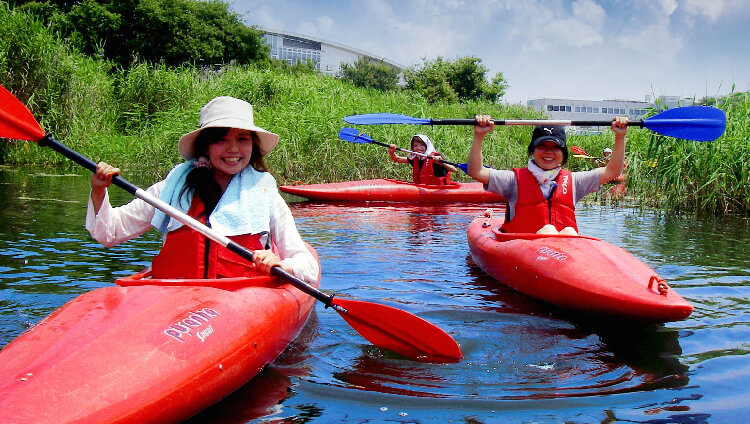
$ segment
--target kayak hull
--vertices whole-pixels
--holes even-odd
[[[0,353],[0,417],[13,423],[111,423],[178,422],[189,418],[242,386],[278,356],[303,327],[314,305],[314,299],[274,277],[248,277],[243,284],[236,279],[229,289],[219,288],[220,280],[195,281],[185,282],[192,285],[177,285],[173,279],[162,285],[160,280],[151,280],[150,286],[141,278],[119,280],[124,286],[106,287],[80,295],[10,343]]]
[[[427,185],[392,179],[375,179],[367,180],[332,183],[326,184],[292,185],[280,186],[279,189],[284,192],[312,200],[327,201],[378,201],[401,202],[448,203],[458,202],[473,203],[504,202],[502,196],[484,190],[482,183],[477,182],[467,183],[454,183],[447,185]]]
[[[693,306],[672,289],[653,269],[623,249],[593,237],[503,233],[498,230],[505,219],[478,217],[467,228],[467,237],[473,261],[484,271],[499,281],[525,294],[575,312],[630,320],[656,323],[681,320],[692,314]]]

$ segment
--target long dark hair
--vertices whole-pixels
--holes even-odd
[[[187,174],[185,184],[180,193],[180,199],[184,193],[189,192],[201,199],[205,207],[203,215],[206,217],[210,215],[218,203],[222,195],[221,187],[216,182],[213,177],[213,169],[205,167],[196,167]],[[229,132],[230,128],[220,127],[211,127],[203,130],[198,134],[194,143],[194,153],[196,158],[204,157],[208,158],[208,149],[210,145],[222,139]],[[264,162],[260,149],[260,140],[258,136],[255,132],[251,132],[253,147],[249,163],[256,171],[266,172],[267,168]]]

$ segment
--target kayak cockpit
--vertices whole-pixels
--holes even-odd
[[[267,275],[210,279],[160,279],[152,278],[152,270],[150,266],[135,274],[125,277],[119,278],[115,280],[116,284],[123,287],[152,285],[165,286],[192,286],[211,287],[228,290],[232,290],[247,287],[273,287],[281,284],[281,279]]]

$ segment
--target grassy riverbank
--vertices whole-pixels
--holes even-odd
[[[466,118],[486,112],[498,118],[530,119],[544,117],[543,113],[522,107],[481,102],[432,105],[419,96],[407,91],[384,92],[360,89],[334,78],[317,74],[228,66],[212,72],[188,67],[178,69],[142,64],[125,73],[100,60],[73,51],[39,24],[0,5],[0,31],[5,34],[0,43],[0,82],[28,105],[43,127],[71,147],[96,160],[103,160],[123,168],[126,175],[149,173],[155,181],[181,160],[175,148],[179,136],[197,127],[200,107],[215,96],[228,95],[246,99],[255,107],[255,123],[281,135],[281,142],[266,160],[279,182],[325,182],[383,177],[410,178],[410,168],[390,163],[385,147],[348,143],[337,139],[338,129],[348,125],[341,119],[350,114],[386,112],[433,118]],[[628,137],[629,194],[644,204],[674,210],[716,214],[750,214],[750,148],[748,118],[750,103],[747,93],[740,93],[717,104],[728,113],[727,134],[713,143],[700,143],[661,137],[647,130],[630,130]],[[379,141],[407,147],[412,134],[422,132],[434,139],[436,146],[450,161],[465,162],[472,137],[472,127],[436,127],[389,125],[358,128]],[[488,137],[484,153],[486,164],[500,169],[523,165],[526,161],[526,147],[532,129],[527,127],[500,127]],[[0,159],[7,164],[71,165],[57,153],[22,142],[0,144]],[[592,154],[599,154],[614,138],[608,130],[597,136],[571,136],[568,144],[581,146]],[[582,170],[590,165],[571,158],[569,167]],[[464,174],[457,179],[469,180]]]

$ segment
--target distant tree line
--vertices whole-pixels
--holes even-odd
[[[228,4],[221,0],[56,0],[38,1],[10,0],[9,5],[38,18],[51,30],[86,54],[104,59],[126,70],[140,62],[144,62],[174,66],[211,66],[231,63],[282,68],[297,72],[315,72],[310,62],[291,65],[269,58],[269,46],[262,40],[263,31],[244,24],[241,16],[230,9]],[[431,103],[482,100],[496,102],[502,98],[508,86],[501,72],[488,81],[486,68],[477,57],[463,57],[452,61],[439,57],[434,60],[423,59],[423,63],[403,72],[403,83],[399,84],[399,71],[390,65],[363,57],[354,63],[342,65],[339,77],[359,87],[374,88],[382,91],[402,89],[416,91]]]
[[[190,0],[112,0],[36,1],[10,1],[11,5],[40,19],[52,30],[87,54],[104,58],[126,69],[140,61],[176,66],[188,64],[207,65],[228,63],[247,64],[269,61],[269,47],[262,41],[262,32],[243,23],[240,15],[230,10],[227,3],[217,0],[202,1]]]
[[[423,63],[410,68],[404,72],[405,88],[419,93],[432,103],[480,100],[487,100],[493,102],[499,101],[509,86],[501,73],[497,73],[489,82],[487,78],[488,69],[481,64],[481,59],[469,56],[460,58],[452,62],[441,57],[434,60],[423,59]],[[358,86],[386,90],[398,89],[399,73],[395,68],[379,61],[374,61],[363,57],[351,65],[343,64],[341,68],[340,76]]]

